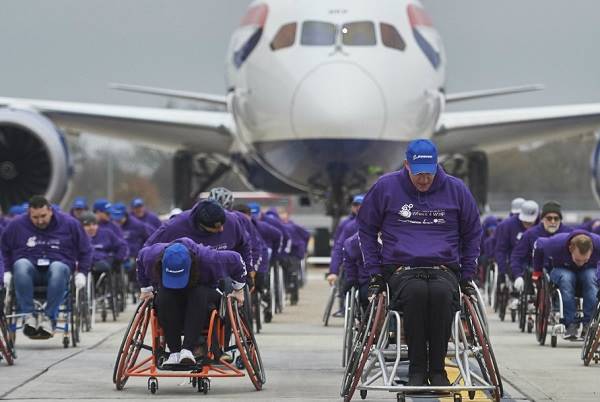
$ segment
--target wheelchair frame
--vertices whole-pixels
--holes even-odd
[[[14,343],[9,331],[9,328],[4,311],[0,311],[0,359],[4,359],[9,366],[14,364],[14,360],[16,356],[14,348]]]
[[[558,336],[565,333],[566,328],[563,322],[564,316],[562,296],[559,288],[551,282],[548,272],[544,269],[543,274],[538,285],[538,293],[536,313],[536,335],[538,342],[541,346],[545,345],[546,338],[548,333],[548,328],[550,325],[551,347],[557,347]],[[577,307],[576,314],[576,321],[581,321],[583,316],[582,297],[576,297],[576,303]]]
[[[342,363],[342,367],[346,367],[346,365],[349,360],[355,338],[359,331],[362,318],[364,313],[359,300],[359,291],[356,287],[352,287],[345,295],[345,305],[344,328],[343,346]]]
[[[142,301],[137,307],[126,332],[117,355],[113,373],[113,382],[118,390],[122,390],[130,377],[148,377],[148,390],[153,394],[158,391],[158,377],[189,378],[191,384],[199,392],[207,394],[210,387],[210,378],[227,377],[241,377],[248,376],[257,391],[261,390],[266,378],[257,344],[248,323],[236,301],[229,297],[223,296],[219,309],[212,310],[206,335],[206,358],[202,362],[189,366],[178,366],[169,370],[161,368],[162,362],[167,356],[163,330],[159,325],[156,311],[149,300]],[[237,350],[239,354],[234,364],[220,360],[217,366],[214,362],[216,357],[211,348],[215,342],[224,352]],[[226,347],[226,320],[230,326],[235,340],[235,345]],[[150,351],[151,355],[138,361],[142,350]],[[146,344],[145,340],[148,328],[150,328],[151,345]],[[246,374],[241,370],[245,368]]]
[[[55,330],[57,332],[62,331],[63,335],[62,341],[64,349],[69,347],[69,345],[75,348],[80,341],[81,323],[81,315],[80,311],[86,291],[84,290],[76,289],[74,282],[74,275],[71,274],[65,293],[63,300],[59,308]],[[8,294],[8,300],[6,308],[7,314],[8,335],[13,345],[16,343],[16,333],[23,328],[24,323],[18,324],[28,314],[22,314],[16,313],[17,306],[16,299],[16,292],[14,288],[14,277],[9,285]],[[41,292],[47,290],[47,286],[34,286],[34,308],[33,314],[39,315],[45,314],[44,309],[46,303],[35,298],[36,291]],[[64,316],[62,320],[60,316]]]
[[[518,315],[519,327],[520,331],[524,333],[526,328],[528,333],[532,333],[535,323],[534,319],[536,312],[537,288],[532,284],[531,273],[528,268],[523,275],[524,284],[523,291],[519,293]]]
[[[600,360],[600,351],[598,350],[600,345],[600,303],[598,303],[590,322],[588,330],[584,339],[584,344],[582,348],[581,357],[586,367],[591,363],[592,359],[596,365]]]
[[[452,347],[448,351],[448,357],[454,362],[448,366],[458,368],[459,374],[450,387],[436,386],[414,386],[398,385],[398,369],[407,363],[408,346],[400,342],[402,335],[402,327],[401,314],[397,311],[386,309],[389,302],[388,297],[381,294],[370,302],[368,314],[363,317],[363,325],[356,339],[344,376],[340,393],[345,401],[350,401],[356,389],[359,389],[361,398],[366,399],[368,391],[386,391],[396,393],[398,401],[404,401],[406,396],[414,392],[443,392],[452,394],[454,401],[462,401],[462,391],[467,391],[470,399],[474,399],[476,391],[486,391],[498,402],[503,393],[502,382],[488,336],[484,317],[483,300],[479,294],[474,299],[466,295],[462,295],[461,311],[456,312],[452,329]],[[389,326],[393,319],[396,343],[390,342]],[[480,374],[475,373],[471,366],[472,357],[476,360],[480,370]]]

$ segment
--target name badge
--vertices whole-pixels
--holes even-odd
[[[45,259],[41,258],[37,260],[37,266],[42,267],[46,267],[50,265],[50,261],[49,259]]]

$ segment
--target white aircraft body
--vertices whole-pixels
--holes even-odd
[[[464,112],[445,112],[446,103],[541,89],[534,85],[450,94],[444,92],[446,59],[442,42],[419,0],[258,0],[251,4],[238,29],[233,33],[227,53],[227,96],[223,96],[116,83],[116,89],[198,101],[215,106],[218,110],[199,111],[106,105],[0,97],[0,203],[5,207],[36,193],[45,193],[56,202],[66,194],[71,168],[62,131],[89,132],[176,150],[176,195],[180,204],[191,200],[224,171],[234,168],[255,188],[273,192],[303,192],[327,197],[330,214],[339,215],[349,192],[365,190],[376,175],[399,168],[408,142],[416,138],[433,138],[450,171],[461,171],[481,204],[485,203],[487,187],[487,154],[522,144],[594,132],[600,125],[600,104],[592,104]]]

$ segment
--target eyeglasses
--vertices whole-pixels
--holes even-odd
[[[545,216],[543,219],[551,222],[556,221],[554,222],[559,222],[561,219],[561,217],[559,216]]]

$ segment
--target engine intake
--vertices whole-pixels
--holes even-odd
[[[36,194],[43,194],[53,202],[60,202],[66,193],[69,177],[69,159],[67,149],[62,134],[49,119],[33,111],[6,108],[0,110],[0,205],[5,212],[10,205],[24,202]]]

